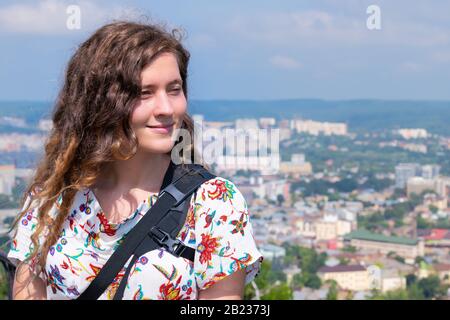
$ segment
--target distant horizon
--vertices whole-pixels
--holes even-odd
[[[212,99],[208,98],[188,98],[187,102],[192,101],[201,101],[205,102],[210,101],[235,101],[258,102],[265,102],[288,101],[293,101],[297,100],[308,101],[319,101],[334,102],[357,101],[375,101],[382,102],[386,101],[399,102],[441,102],[445,103],[450,102],[450,99],[426,99],[390,98],[353,98],[339,99],[317,98],[287,98],[269,99],[237,98],[235,99],[217,98]],[[0,99],[0,102],[30,102],[49,103],[53,103],[56,99],[54,100],[26,99]]]
[[[336,100],[314,99],[300,99],[241,100],[235,99],[188,99],[188,114],[193,115],[198,114],[202,115],[206,121],[233,121],[240,118],[259,118],[270,117],[278,120],[295,119],[308,119],[316,121],[346,123],[351,130],[368,131],[377,131],[385,129],[416,128],[423,128],[428,130],[432,133],[440,134],[450,137],[450,127],[447,120],[450,119],[450,101],[444,100],[391,100],[369,99]],[[55,106],[55,101],[35,100],[0,100],[0,116],[19,117],[26,119],[30,123],[38,123],[39,119],[50,119]]]

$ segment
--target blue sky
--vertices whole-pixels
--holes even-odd
[[[102,1],[73,0],[13,1],[0,1],[0,100],[53,100],[60,88],[66,63],[78,44],[88,37],[95,29],[114,18],[142,19],[142,14],[156,21],[165,22],[171,27],[183,27],[187,35],[184,43],[191,53],[189,72],[190,99],[278,99],[301,98],[340,99],[374,98],[379,99],[413,99],[450,100],[450,2],[438,0],[416,0],[412,5],[410,1],[352,0],[274,1],[258,0],[236,1],[174,0],[146,1]],[[81,11],[81,30],[70,30],[66,27],[67,5],[77,4]],[[381,11],[381,30],[369,30],[366,25],[368,5],[378,5]]]

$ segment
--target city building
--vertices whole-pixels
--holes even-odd
[[[426,154],[428,152],[428,148],[427,145],[423,144],[404,143],[400,143],[399,146],[401,148],[408,151]]]
[[[294,290],[293,293],[293,300],[325,300],[329,291],[329,288],[322,288],[317,290],[311,288],[305,287],[300,290]]]
[[[274,174],[279,172],[280,164],[280,158],[279,154],[273,154],[269,156],[242,156],[230,155],[224,156],[222,155],[218,156],[209,163],[217,165],[217,170],[222,171],[228,171],[247,170],[260,171],[262,175]]]
[[[442,178],[426,179],[419,177],[412,177],[407,180],[407,184],[406,188],[408,197],[410,197],[413,193],[419,195],[425,191],[430,190],[436,192],[439,196],[443,197],[447,197],[447,187],[448,183],[447,179]]]
[[[261,128],[266,128],[270,127],[275,126],[276,122],[276,119],[271,117],[269,118],[260,118],[259,120],[259,124]]]
[[[286,255],[286,251],[283,247],[271,244],[264,244],[259,247],[259,250],[264,257],[264,259],[271,260],[275,258],[282,258]]]
[[[400,135],[405,139],[413,139],[426,138],[428,137],[428,133],[427,130],[423,129],[401,129],[396,132]]]
[[[405,259],[405,262],[412,263],[416,257],[424,255],[424,242],[420,239],[414,239],[399,237],[386,236],[378,234],[372,233],[366,230],[356,230],[344,236],[344,243],[355,247],[359,249],[376,251],[386,255],[393,252]]]
[[[249,178],[249,182],[248,186],[253,188],[256,197],[261,198],[261,199],[266,198],[272,201],[278,201],[278,196],[283,196],[285,201],[290,201],[290,183],[285,179],[281,179],[275,175],[267,175],[263,176],[259,176],[257,177],[253,176]]]
[[[279,142],[291,139],[292,133],[291,129],[287,128],[279,128]]]
[[[294,222],[294,231],[296,235],[300,237],[307,238],[315,239],[316,237],[316,229],[315,224],[316,226],[317,217],[313,217],[305,215],[306,216],[295,218],[293,222]]]
[[[442,282],[446,284],[450,284],[450,264],[444,263],[439,263],[432,266],[435,274],[439,277]]]
[[[294,233],[299,236],[315,239],[315,241],[327,241],[324,245],[326,246],[337,247],[338,243],[332,241],[339,240],[339,246],[342,242],[343,236],[349,233],[357,228],[356,214],[346,209],[330,207],[323,212],[316,215],[304,215],[293,219],[293,225]]]
[[[439,229],[435,228],[433,229],[418,229],[417,231],[417,235],[419,239],[422,239],[427,247],[450,247],[450,230],[444,229]]]
[[[406,277],[399,275],[397,270],[381,270],[381,277],[380,286],[378,289],[383,293],[387,293],[385,292],[401,289],[406,289]]]
[[[304,154],[293,154],[291,157],[291,161],[289,162],[281,162],[280,165],[280,173],[287,174],[291,174],[296,176],[307,175],[311,175],[313,172],[311,163],[305,161],[305,157]]]
[[[395,167],[396,184],[395,182],[396,189],[397,188],[401,188],[401,189],[405,188],[408,180],[408,179],[419,176],[420,174],[421,168],[419,164],[413,163],[401,163]]]
[[[15,172],[16,170],[15,165],[0,165],[0,194],[11,195],[12,195],[12,191],[15,185]]]
[[[258,119],[249,118],[251,119],[242,118],[244,119],[236,119],[235,122],[235,128],[238,129],[259,129]]]
[[[430,194],[425,194],[423,198],[423,204],[427,207],[433,206],[437,208],[439,210],[446,210],[448,206],[448,202],[447,197],[443,197],[435,194],[433,193],[428,193]]]
[[[9,152],[32,151],[40,151],[43,149],[45,141],[47,137],[46,134],[27,134],[17,133],[13,132],[15,133],[0,134],[0,152]]]
[[[369,289],[371,283],[369,274],[367,270],[364,266],[360,265],[340,265],[331,267],[326,266],[322,267],[318,270],[318,275],[321,279],[324,282],[328,280],[334,280],[338,285],[341,289],[355,291],[363,291]]]
[[[422,173],[422,177],[425,179],[433,179],[438,177],[440,173],[440,168],[442,168],[438,165],[423,165],[421,169]]]
[[[295,129],[299,133],[306,133],[317,136],[320,134],[329,135],[347,135],[348,132],[346,123],[340,123],[320,122],[309,120],[291,120],[291,129]]]
[[[335,215],[325,215],[323,219],[318,221],[315,223],[316,239],[317,241],[328,240],[333,240],[343,236],[351,232],[352,230],[352,222],[350,221],[340,219]]]
[[[45,131],[48,132],[52,130],[53,126],[53,121],[49,119],[41,119],[39,122],[38,127],[41,131]]]
[[[26,126],[26,120],[23,118],[13,117],[7,116],[4,116],[0,117],[0,125],[6,125],[14,127],[23,128],[27,127]]]

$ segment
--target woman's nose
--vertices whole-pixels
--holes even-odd
[[[167,93],[164,92],[159,94],[158,93],[155,103],[154,113],[157,115],[172,115],[174,111],[172,104],[169,97],[168,97]]]

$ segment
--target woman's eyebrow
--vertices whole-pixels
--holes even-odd
[[[175,79],[171,81],[166,85],[171,86],[169,85],[177,84],[182,85],[183,81],[180,79]],[[153,88],[157,86],[153,84],[152,84],[148,84],[141,86],[144,88]]]

